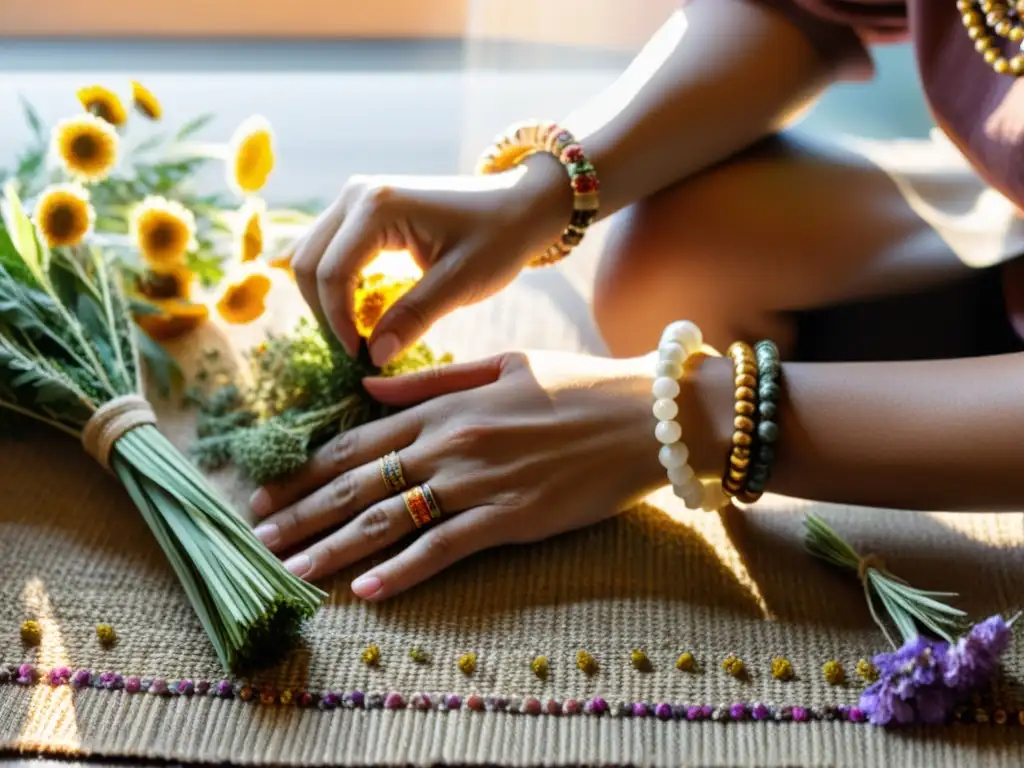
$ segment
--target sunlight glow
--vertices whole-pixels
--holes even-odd
[[[28,750],[45,747],[47,751],[60,750],[74,751],[80,748],[81,744],[71,686],[65,685],[53,687],[48,685],[35,685],[22,728],[16,744],[18,748]],[[36,659],[37,667],[44,670],[62,666],[72,666],[44,584],[36,577],[26,583],[23,595],[26,617],[33,617],[42,627],[42,639]]]

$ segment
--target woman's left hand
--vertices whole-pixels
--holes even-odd
[[[369,379],[364,383],[371,395],[385,404],[414,407],[341,434],[319,450],[302,470],[286,481],[260,488],[251,501],[254,513],[263,519],[255,532],[274,553],[299,550],[284,563],[293,573],[310,581],[362,560],[418,531],[401,495],[387,490],[380,471],[380,457],[396,450],[408,488],[427,482],[443,512],[440,520],[427,526],[401,552],[363,574],[351,584],[356,596],[376,601],[404,591],[468,555],[496,545],[534,541],[600,521],[618,512],[665,481],[653,432],[648,365],[641,360],[616,360],[558,353],[539,354],[507,354],[473,363],[452,365],[402,377]]]

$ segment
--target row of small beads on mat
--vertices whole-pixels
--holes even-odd
[[[20,628],[20,636],[24,645],[31,647],[38,646],[43,641],[43,627],[36,621],[31,619],[23,622]],[[117,636],[113,627],[107,623],[96,624],[95,631],[100,644],[109,648],[116,644]]]
[[[315,693],[254,686],[228,680],[214,681],[170,681],[121,675],[113,672],[98,673],[61,667],[45,670],[23,663],[19,666],[0,665],[0,684],[69,686],[75,689],[94,689],[170,697],[207,697],[237,700],[271,706],[292,706],[329,711],[337,709],[455,711],[465,708],[475,712],[500,712],[512,714],[572,716],[577,715],[641,718],[654,717],[662,720],[739,722],[752,720],[790,722],[833,721],[864,723],[867,717],[859,707],[843,704],[813,707],[740,701],[719,706],[643,701],[609,701],[602,697],[558,700],[553,698],[422,693],[413,693],[407,697],[398,692],[368,693],[360,691]],[[980,699],[975,699],[971,706],[961,706],[954,711],[954,722],[1002,725],[1014,723],[1024,726],[1024,712],[980,705]]]

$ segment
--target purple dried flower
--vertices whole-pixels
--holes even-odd
[[[204,680],[200,680],[195,687],[195,691],[197,695],[205,695],[209,692],[211,685],[209,681]]]
[[[178,685],[178,691],[180,695],[190,696],[194,694],[195,690],[194,683],[190,680],[181,680]]]
[[[112,672],[105,672],[100,674],[98,682],[99,687],[104,689],[111,690],[119,687],[120,680],[120,676]]]
[[[704,719],[710,719],[714,711],[714,707],[710,705],[703,705],[701,708],[701,714]]]
[[[863,710],[855,706],[848,709],[847,716],[850,722],[859,723],[863,722],[867,719]]]
[[[445,706],[450,710],[458,710],[461,706],[461,698],[455,694],[449,694],[444,697]]]
[[[702,708],[699,706],[691,706],[687,708],[686,715],[686,719],[690,721],[696,721],[702,719]]]
[[[322,698],[320,702],[321,708],[325,710],[332,710],[338,707],[341,703],[341,696],[336,693],[327,693]]]
[[[362,691],[353,691],[346,696],[347,700],[351,707],[356,709],[364,707],[365,703],[365,695]]]
[[[608,702],[602,697],[598,696],[591,700],[591,707],[594,714],[601,715],[608,711]]]
[[[384,705],[385,709],[393,710],[405,708],[405,704],[404,700],[400,694],[396,692],[392,692],[386,695]]]
[[[806,708],[799,706],[794,706],[791,711],[792,719],[797,722],[805,722],[809,720],[809,714]]]
[[[17,672],[17,678],[16,682],[23,685],[34,683],[37,677],[37,672],[33,665],[25,663],[19,666]]]
[[[648,716],[649,711],[649,705],[644,702],[635,702],[632,706],[632,716],[640,718]]]
[[[730,705],[729,712],[730,718],[734,720],[743,720],[746,716],[746,706],[742,703],[738,702]]]
[[[135,676],[130,676],[124,679],[124,688],[127,693],[138,693],[141,689],[141,681],[139,677]]]
[[[762,703],[758,702],[753,705],[751,711],[751,715],[754,720],[760,721],[769,719],[771,717],[771,713],[768,707]]]
[[[163,678],[154,678],[149,688],[149,692],[152,694],[162,695],[168,693],[168,686],[166,682]]]
[[[664,703],[660,703],[656,705],[654,712],[655,716],[663,720],[671,719],[672,715],[672,710],[671,705]]]
[[[222,698],[232,698],[234,693],[231,681],[227,680],[220,680],[215,687],[215,695]]]
[[[88,669],[78,669],[73,675],[71,679],[71,685],[75,688],[82,688],[90,686],[92,676]]]
[[[993,675],[998,664],[999,657],[1007,648],[1010,637],[1010,629],[1001,616],[995,615],[972,627],[968,634],[960,638],[946,653],[944,680],[947,686],[960,692],[968,692],[984,685]]]

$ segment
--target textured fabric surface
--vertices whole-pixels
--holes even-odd
[[[753,509],[712,515],[688,513],[666,495],[618,519],[534,546],[493,551],[474,557],[402,597],[374,607],[355,601],[347,588],[355,568],[324,585],[331,596],[285,664],[255,677],[254,684],[309,691],[444,692],[470,694],[726,705],[738,700],[811,707],[855,702],[862,685],[852,672],[858,659],[884,649],[884,639],[871,622],[858,583],[802,553],[799,521],[811,505],[770,498]],[[798,764],[1019,765],[1024,748],[1024,729],[976,725],[898,734],[849,723],[715,723],[461,712],[302,710],[206,697],[166,697],[102,690],[0,685],[0,749],[255,763],[414,764],[457,763],[532,764],[627,763],[673,765]],[[216,680],[223,676],[206,637],[145,524],[118,485],[71,440],[32,427],[0,439],[0,662],[83,668],[145,677]],[[814,505],[854,545],[885,557],[891,568],[923,587],[960,590],[964,606],[977,616],[1017,607],[1024,589],[1024,520],[1020,514],[986,515],[915,514]],[[529,325],[548,346],[583,346],[587,335],[536,296],[560,296],[562,276],[555,273],[521,279],[504,298],[481,308],[461,327],[486,328],[495,347],[532,343],[516,310],[529,297],[547,324]],[[214,328],[176,349],[187,365],[208,344],[245,346],[262,331],[256,326],[229,340]],[[163,430],[181,445],[189,439],[188,417],[165,404],[159,408]],[[26,650],[19,641],[19,624],[30,617],[43,624],[43,645]],[[851,682],[838,688],[825,682],[820,667],[831,658],[844,662]],[[769,661],[777,654],[791,659],[797,678],[785,683],[770,678]],[[743,681],[728,677],[718,665],[731,652],[744,660],[750,673]],[[600,670],[589,678],[574,667],[578,648],[594,654]],[[249,489],[226,475],[216,480],[242,508]],[[96,641],[95,624],[112,623],[120,641],[107,650]],[[542,682],[530,670],[530,660],[541,653],[549,658],[550,676]],[[295,303],[287,296],[273,308],[272,323],[287,323]],[[696,673],[678,671],[674,659],[688,649],[699,660]],[[628,659],[633,648],[645,649],[653,669],[637,672]],[[359,654],[371,642],[381,648],[381,666],[366,667]],[[456,661],[465,652],[477,653],[478,667],[470,677],[459,671]],[[1024,670],[1024,642],[1016,643],[1008,659],[1011,673]],[[458,324],[435,341],[460,355]],[[415,664],[407,655],[412,646],[427,651],[429,663]],[[489,343],[477,332],[470,345]]]

